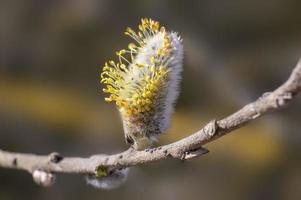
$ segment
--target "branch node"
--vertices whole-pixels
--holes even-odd
[[[188,151],[187,151],[184,153],[183,154],[181,158],[181,160],[187,160],[199,157],[199,156],[209,153],[209,150],[205,148],[201,147],[196,149],[195,149]]]
[[[284,107],[287,103],[287,102],[293,98],[293,94],[290,92],[285,93],[280,95],[279,96],[276,100],[276,103],[277,107]]]
[[[49,161],[53,163],[58,163],[63,160],[63,156],[62,156],[58,153],[56,152],[54,152],[50,154],[49,157]]]
[[[262,99],[266,98],[271,94],[273,93],[271,92],[266,92],[262,94],[259,98],[259,100],[264,100]]]
[[[209,137],[213,137],[217,132],[218,127],[217,120],[213,119],[215,120],[211,120],[204,128],[204,130],[203,128],[205,134]]]
[[[15,168],[16,166],[17,168],[18,162],[17,158],[13,158],[12,163],[12,164]]]
[[[252,109],[255,113],[255,114],[251,116],[252,121],[253,120],[261,116],[261,113],[257,111],[257,108],[256,110],[255,105],[252,105]]]

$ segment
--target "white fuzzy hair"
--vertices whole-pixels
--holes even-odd
[[[124,123],[125,132],[130,134],[131,131],[138,132],[144,136],[139,139],[134,138],[137,144],[134,144],[134,148],[138,149],[142,149],[156,141],[157,136],[165,131],[169,126],[171,116],[174,110],[175,103],[179,94],[179,88],[181,77],[183,57],[183,47],[181,39],[176,32],[168,32],[167,34],[169,39],[170,51],[169,53],[161,58],[160,62],[156,64],[156,68],[162,65],[166,66],[168,71],[164,85],[159,89],[161,94],[157,100],[156,106],[154,114],[149,116],[151,119],[146,120],[146,124],[139,126],[135,126],[127,127],[127,123]],[[133,88],[141,82],[141,78],[146,74],[150,76],[152,75],[151,68],[152,64],[149,58],[156,56],[159,49],[162,48],[164,41],[164,34],[161,32],[158,33],[148,38],[144,45],[140,50],[135,59],[129,67],[132,71],[127,78],[128,80],[132,81],[132,86]],[[134,67],[138,63],[147,67],[140,68]],[[154,127],[158,127],[159,132],[154,132],[152,131]]]
[[[168,75],[166,86],[166,91],[163,90],[162,92],[166,92],[166,96],[165,94],[163,99],[162,97],[158,106],[163,107],[159,110],[163,111],[160,113],[158,113],[153,117],[161,120],[157,122],[160,123],[160,129],[163,133],[169,126],[171,116],[174,110],[174,105],[178,97],[179,93],[179,88],[181,77],[181,73],[183,69],[183,49],[182,40],[179,35],[175,32],[169,32],[168,36],[170,40],[171,51],[170,55],[166,57],[162,60],[162,64],[165,64],[169,70]],[[150,37],[146,43],[145,47],[141,48],[141,49],[132,65],[138,63],[143,64],[147,66],[151,66],[150,58],[156,55],[156,51],[162,47],[164,41],[164,37],[163,33],[159,32],[152,37]],[[143,70],[135,68],[136,69],[133,74],[134,81],[139,81],[142,75],[146,73],[150,74],[151,72],[149,68],[145,67]]]
[[[169,127],[170,119],[174,109],[175,103],[178,97],[179,93],[179,88],[181,77],[181,73],[183,69],[183,47],[181,38],[180,38],[176,32],[172,32],[168,34],[171,39],[172,53],[172,58],[167,66],[171,69],[169,73],[168,80],[169,81],[168,86],[167,92],[164,105],[165,107],[163,116],[164,116],[163,120],[161,124],[162,125],[161,130],[164,131]]]
[[[87,184],[92,186],[98,189],[103,189],[108,190],[117,188],[126,181],[128,176],[129,170],[129,168],[125,168],[121,169],[117,169],[113,171],[107,176],[99,177],[94,176],[96,175],[92,175],[86,176],[86,180]]]

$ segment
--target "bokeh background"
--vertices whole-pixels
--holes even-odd
[[[167,0],[133,0],[127,1],[99,0],[29,0],[25,1],[5,0],[0,3],[0,148],[5,150],[43,154],[57,151],[66,156],[87,156],[97,153],[115,153],[126,149],[119,115],[113,104],[104,103],[99,77],[103,63],[109,59],[114,58],[115,51],[125,47],[131,40],[122,34],[127,26],[136,27],[141,17],[150,17],[161,22],[169,30],[178,31],[183,38],[185,51],[184,69],[181,93],[169,131],[160,138],[160,144],[166,144],[193,133],[210,120],[223,118],[258,97],[263,93],[275,89],[287,78],[301,54],[301,2],[297,0],[273,0],[269,1],[255,0],[242,1],[238,0],[201,0],[197,1]],[[198,159],[183,163],[179,161],[168,161],[132,168],[127,183],[118,189],[111,191],[98,190],[86,185],[83,177],[74,175],[60,175],[55,185],[50,188],[43,188],[36,185],[29,174],[21,171],[0,169],[0,200],[29,199],[75,199],[174,199],[284,199],[297,200],[301,199],[301,100],[300,95],[288,108],[268,115],[247,126],[206,146],[212,152]]]

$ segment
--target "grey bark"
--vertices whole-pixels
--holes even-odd
[[[64,173],[87,174],[96,174],[98,169],[113,169],[138,165],[147,164],[153,162],[171,158],[184,160],[194,158],[208,152],[202,146],[243,126],[269,112],[277,110],[287,105],[301,90],[301,58],[292,72],[288,80],[278,88],[272,92],[265,93],[255,101],[245,106],[236,112],[225,118],[220,120],[213,120],[206,125],[200,130],[193,134],[176,142],[158,147],[141,151],[130,149],[118,154],[110,155],[98,154],[87,158],[75,157],[63,157],[56,153],[48,155],[41,155],[17,153],[0,150],[0,167],[24,170],[32,173],[36,170],[40,170],[51,173]]]

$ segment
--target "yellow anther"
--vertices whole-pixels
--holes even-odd
[[[127,109],[126,112],[128,115],[132,115],[133,112],[132,109]]]
[[[142,24],[148,24],[148,19],[146,18],[142,18],[141,20]]]
[[[126,103],[126,100],[122,99],[118,99],[116,102],[116,104],[118,107],[122,107],[126,105],[127,101]]]
[[[121,55],[126,53],[126,50],[122,49],[122,50],[116,52],[117,55],[120,56],[121,56]]]
[[[163,25],[160,29],[160,32],[165,33],[166,31],[164,26]]]
[[[151,82],[150,76],[146,76],[145,78],[146,82],[149,82],[147,83]]]
[[[116,52],[117,56],[119,56],[119,61],[115,62],[112,60],[108,61],[103,67],[103,71],[100,76],[101,80],[107,87],[102,90],[106,93],[109,93],[109,97],[104,98],[106,102],[110,102],[114,101],[122,114],[132,115],[153,110],[157,100],[158,95],[160,95],[159,89],[165,87],[168,68],[161,65],[164,59],[163,57],[168,55],[171,50],[171,41],[164,27],[160,27],[160,23],[151,19],[142,18],[141,23],[138,27],[138,32],[136,32],[132,29],[128,27],[125,32],[125,34],[133,38],[138,44],[131,43],[128,45],[128,49],[122,49]],[[142,60],[136,63],[134,55],[136,56],[145,46],[148,39],[160,31],[163,35],[162,42],[160,47],[155,49],[155,54],[151,54],[152,55],[146,63]],[[129,61],[125,60],[131,56],[131,60]],[[121,61],[126,61],[124,65]]]
[[[110,59],[109,64],[114,66],[115,64],[115,62],[111,60]],[[111,68],[110,67],[110,69],[111,69]]]
[[[127,27],[126,32],[128,32],[130,34],[135,34],[135,30],[134,32],[130,27]]]
[[[134,43],[130,43],[128,46],[128,47],[130,50],[134,49],[134,51],[137,47]]]
[[[150,59],[151,63],[152,63],[155,64],[153,63],[157,62],[157,60],[153,55]]]
[[[106,70],[105,72],[102,72],[100,76],[101,76],[101,79],[105,79],[107,77],[105,77],[107,74]]]
[[[163,73],[167,71],[167,68],[164,66],[160,66],[159,68],[159,72]]]
[[[140,68],[146,67],[145,66],[145,64],[136,63],[136,66]]]
[[[109,93],[109,90],[107,88],[103,88],[103,92],[108,93]]]
[[[114,83],[114,80],[111,78],[107,78],[103,81],[105,82],[103,83],[110,84]]]
[[[155,29],[158,30],[159,26],[160,28],[160,23],[156,21],[154,24]]]
[[[139,37],[143,39],[145,37],[143,35],[139,30],[138,35]]]
[[[134,99],[138,99],[139,97],[140,96],[136,93],[131,97]]]
[[[154,64],[152,67],[151,65],[151,72],[154,73],[155,73],[156,68]]]
[[[140,25],[138,26],[139,30],[143,31],[145,28],[144,29],[143,25]]]
[[[122,64],[120,65],[120,69],[125,70],[126,70],[126,65]]]
[[[107,97],[109,98],[105,98],[106,103],[107,102],[109,102],[113,101],[111,97]]]
[[[107,66],[106,64],[103,68],[103,71],[105,71],[109,70],[108,64]]]

